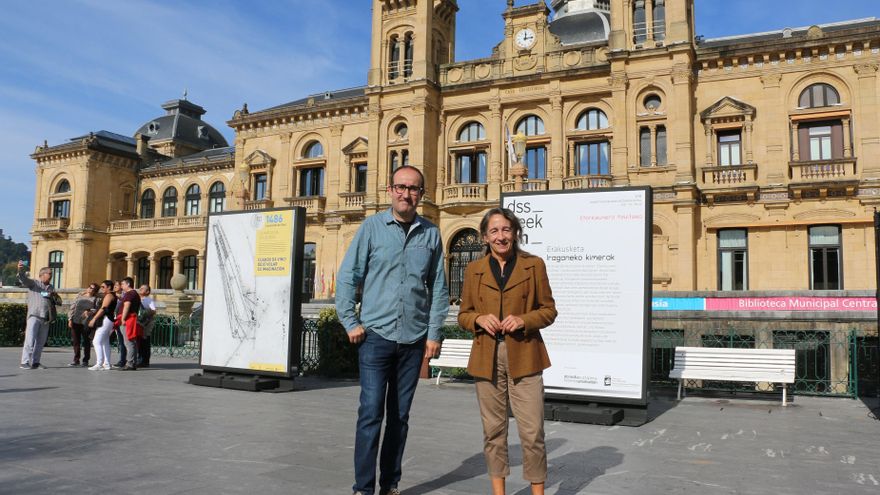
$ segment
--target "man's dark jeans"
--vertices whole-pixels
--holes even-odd
[[[359,364],[361,389],[354,456],[355,472],[355,483],[352,490],[372,495],[375,490],[377,453],[379,453],[379,439],[383,418],[387,411],[387,418],[379,456],[380,475],[379,484],[381,488],[396,488],[401,478],[401,466],[408,430],[409,412],[416,388],[423,359],[426,339],[422,339],[412,344],[400,344],[385,339],[371,331],[367,331],[366,338],[359,347]]]

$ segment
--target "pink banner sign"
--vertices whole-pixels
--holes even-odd
[[[863,297],[769,297],[765,298],[707,298],[705,309],[709,311],[877,311],[877,303],[875,298]]]

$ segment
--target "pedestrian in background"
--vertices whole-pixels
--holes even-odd
[[[20,369],[34,369],[45,368],[40,362],[42,351],[48,336],[49,326],[50,321],[54,321],[56,311],[54,307],[56,295],[54,287],[49,283],[51,279],[51,269],[47,267],[41,268],[37,279],[32,279],[26,276],[24,262],[19,261],[17,266],[18,272],[18,279],[22,286],[28,291],[26,296],[27,310],[25,340],[23,345]]]
[[[110,336],[114,327],[115,314],[117,303],[117,298],[113,290],[114,284],[113,280],[104,280],[100,286],[100,293],[102,296],[100,306],[89,322],[90,327],[96,328],[93,344],[96,352],[96,364],[88,369],[94,371],[111,369],[110,358]]]
[[[119,369],[123,368],[125,366],[127,359],[127,350],[125,344],[125,337],[118,324],[116,321],[113,328],[116,339],[116,345],[118,353],[118,360],[113,366]],[[116,305],[114,313],[117,317],[122,313],[122,302],[123,290],[121,286],[121,280],[115,280],[113,287],[113,291],[116,297]]]
[[[140,326],[137,321],[138,313],[141,307],[141,302],[139,294],[133,289],[134,282],[131,277],[124,277],[121,282],[121,287],[123,295],[120,300],[122,304],[121,312],[117,316],[117,325],[121,332],[123,337],[127,356],[124,367],[122,369],[127,371],[136,370],[136,365],[138,354],[138,340],[142,335],[142,331]]]
[[[486,213],[480,224],[480,231],[486,247],[486,256],[470,263],[465,272],[458,322],[461,327],[475,334],[467,370],[474,377],[484,434],[484,454],[494,495],[505,495],[505,480],[510,474],[508,455],[508,405],[513,413],[522,446],[523,478],[529,481],[532,495],[543,495],[547,472],[547,460],[544,436],[543,370],[551,365],[540,331],[553,323],[557,314],[544,262],[541,258],[522,251],[519,247],[522,230],[520,222],[511,210],[494,207]]]
[[[149,367],[151,354],[151,335],[155,321],[156,311],[156,306],[154,301],[151,296],[151,289],[149,285],[144,284],[139,288],[138,293],[141,298],[141,309],[138,315],[138,321],[143,329],[143,335],[139,340],[137,366],[142,367]]]
[[[88,368],[91,352],[91,342],[93,329],[87,325],[97,308],[98,298],[97,299],[98,288],[97,284],[93,283],[82,292],[76,298],[70,305],[68,313],[68,325],[70,329],[74,354],[74,359],[68,366],[75,367],[81,365]]]

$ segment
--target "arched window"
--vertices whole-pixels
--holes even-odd
[[[456,178],[456,182],[460,184],[475,183],[487,184],[487,154],[483,151],[471,151],[467,152],[456,154],[456,168],[455,172]]]
[[[399,162],[398,153],[395,151],[391,151],[390,154],[390,168],[392,172],[396,170],[400,166]]]
[[[324,167],[313,167],[311,168],[304,168],[299,170],[299,192],[301,197],[324,196],[323,183]]]
[[[214,213],[224,212],[225,207],[225,198],[226,194],[225,183],[218,181],[211,185],[209,192],[209,212]]]
[[[397,35],[390,37],[389,44],[390,53],[389,56],[389,63],[388,74],[390,81],[398,78],[399,70],[398,66],[400,58],[400,48]]]
[[[140,217],[146,219],[153,218],[155,215],[155,192],[151,189],[147,189],[142,195],[140,209]]]
[[[310,159],[321,158],[324,156],[324,152],[323,147],[321,143],[316,141],[308,145],[304,153],[304,158]]]
[[[461,296],[465,269],[470,262],[480,258],[483,254],[483,245],[478,231],[473,229],[468,228],[459,232],[453,237],[450,248],[449,257],[449,285],[450,301],[457,302]]]
[[[465,142],[481,140],[485,139],[485,130],[483,125],[478,122],[469,122],[462,127],[458,136],[458,141]]]
[[[173,261],[171,256],[165,256],[160,258],[159,263],[159,270],[157,284],[157,288],[162,289],[171,289],[170,281],[173,275]]]
[[[70,203],[69,195],[71,188],[68,180],[62,179],[55,188],[55,194],[65,194],[69,196],[65,197],[59,198],[52,202],[52,218],[69,218],[70,214]]]
[[[198,282],[198,260],[196,255],[188,255],[183,258],[183,273],[187,279],[187,290],[196,290]]]
[[[148,256],[144,256],[137,259],[136,272],[136,282],[139,286],[147,284],[146,285],[150,284],[150,261]]]
[[[664,41],[666,32],[665,21],[665,0],[654,0],[653,13],[653,37],[655,41]]]
[[[163,195],[162,212],[162,217],[175,217],[177,214],[177,191],[175,187],[170,187],[166,189]]]
[[[594,130],[609,128],[607,116],[602,110],[592,108],[581,113],[577,120],[576,127],[577,130]]]
[[[647,38],[647,24],[645,4],[645,0],[635,0],[633,3],[633,40],[635,44],[641,44],[645,42]]]
[[[409,154],[407,149],[405,149],[401,151],[401,158],[402,166],[409,166]]]
[[[193,184],[187,189],[185,199],[185,216],[194,216],[199,215],[200,207],[201,191],[199,185]]]
[[[63,251],[51,251],[49,254],[49,262],[48,266],[51,272],[51,277],[50,284],[56,289],[62,288],[63,272],[63,265],[64,255]]]
[[[543,135],[545,132],[544,122],[541,118],[535,115],[529,115],[523,118],[516,124],[516,133],[521,133],[527,136]]]
[[[412,33],[406,33],[404,40],[404,63],[403,74],[404,78],[408,78],[412,76],[414,46],[413,37]]]
[[[828,84],[822,83],[818,83],[808,87],[800,94],[799,101],[799,107],[804,108],[815,108],[831,106],[840,104],[840,98],[839,94],[835,88]]]

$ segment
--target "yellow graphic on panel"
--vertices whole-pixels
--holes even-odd
[[[272,276],[290,276],[292,245],[293,213],[289,211],[262,213],[261,223],[256,232],[255,265],[255,276],[259,277]]]

